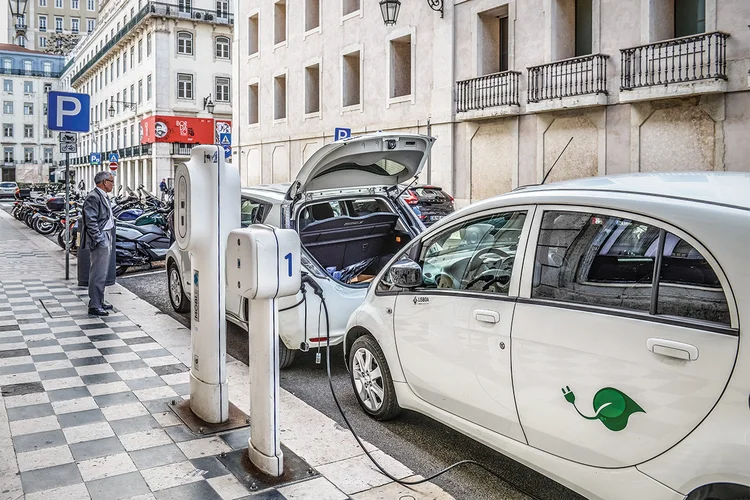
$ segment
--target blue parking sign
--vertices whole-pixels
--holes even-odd
[[[49,130],[76,132],[88,132],[90,129],[90,96],[87,94],[64,92],[52,91],[48,93],[48,115],[47,126]]]
[[[337,141],[349,138],[351,137],[351,129],[347,128],[335,128],[334,137],[334,141]]]
[[[101,165],[101,153],[97,152],[90,154],[90,165]]]

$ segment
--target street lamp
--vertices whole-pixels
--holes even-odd
[[[132,109],[137,115],[137,103],[124,101],[112,100],[112,103],[108,109],[108,111],[110,118],[114,117],[116,111],[113,104],[115,103],[122,104],[124,109]]]
[[[15,18],[16,39],[21,38],[26,39],[26,31],[27,27],[25,22],[25,18],[28,0],[8,0],[12,17]]]
[[[208,96],[204,98],[203,103],[203,109],[208,111],[208,113],[213,114],[215,107],[215,105],[212,100],[212,94],[209,94]]]
[[[379,4],[384,22],[386,26],[396,24],[399,13],[401,2],[400,0],[380,0]],[[444,16],[444,0],[426,0],[431,9],[440,13],[442,19]]]

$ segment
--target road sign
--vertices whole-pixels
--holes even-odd
[[[349,138],[351,137],[351,129],[347,128],[335,128],[334,136],[334,140],[337,141]]]
[[[109,166],[111,171],[115,172],[118,168],[118,163],[116,162],[111,162]]]
[[[59,137],[59,142],[62,143],[66,143],[71,144],[77,143],[78,136],[77,133],[69,132],[60,132]]]
[[[77,153],[77,144],[75,143],[60,143],[60,152],[63,153]]]
[[[48,93],[48,116],[47,125],[49,130],[65,131],[72,132],[88,132],[90,128],[90,96],[86,94],[52,91]]]
[[[109,162],[117,164],[119,161],[119,154],[115,152],[111,152],[108,157]]]
[[[225,158],[229,158],[231,155],[231,133],[219,133],[219,141],[220,145],[224,148],[225,154]]]
[[[101,165],[101,153],[95,152],[97,153],[91,153],[90,156],[90,165]]]

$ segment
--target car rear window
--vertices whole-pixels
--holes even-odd
[[[430,188],[418,187],[413,189],[419,198],[423,198],[439,200],[443,200],[447,199],[444,192],[439,188]]]
[[[0,187],[5,188],[15,188],[17,187],[16,183],[10,182],[2,182],[1,184],[0,182]]]

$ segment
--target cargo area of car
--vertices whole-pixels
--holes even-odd
[[[301,243],[305,248],[329,274],[333,278],[345,284],[365,284],[372,280],[386,264],[411,238],[399,217],[383,199],[352,199],[312,204],[304,208],[298,220],[298,225]]]

